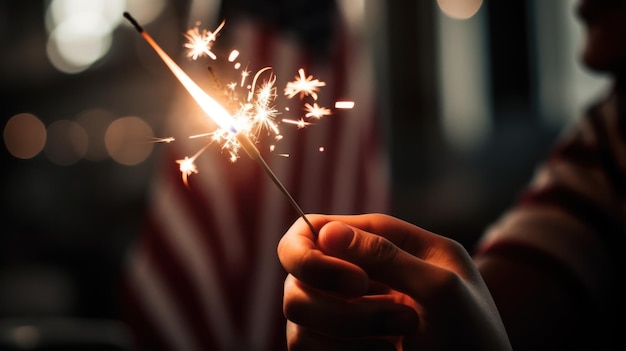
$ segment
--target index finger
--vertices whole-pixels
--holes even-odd
[[[300,218],[291,226],[279,242],[277,250],[280,262],[288,273],[300,280],[319,289],[335,292],[351,296],[361,296],[367,292],[369,280],[366,273],[359,267],[354,264],[341,259],[324,254],[317,246],[317,239],[303,219]],[[344,216],[307,215],[308,219],[318,232],[326,224]]]

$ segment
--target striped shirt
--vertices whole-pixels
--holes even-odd
[[[616,279],[624,277],[625,262],[623,250],[626,238],[624,229],[626,208],[626,96],[616,89],[605,98],[589,108],[581,119],[564,131],[547,159],[538,167],[530,184],[522,194],[518,203],[490,228],[478,246],[476,255],[509,252],[520,249],[538,254],[560,267],[559,271],[573,277],[580,292],[601,312],[617,308],[619,285]]]

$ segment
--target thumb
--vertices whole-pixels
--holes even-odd
[[[355,264],[365,271],[369,277],[394,289],[408,294],[417,298],[424,298],[428,299],[433,287],[429,286],[441,278],[444,270],[406,252],[381,235],[372,234],[357,228],[349,226],[341,222],[330,222],[320,229],[318,240],[319,247],[327,254]],[[414,279],[418,276],[422,279]]]
[[[372,265],[391,264],[400,249],[384,237],[367,233],[357,228],[349,226],[341,222],[336,221],[327,223],[319,232],[318,243],[321,249],[326,253],[339,258],[345,259],[349,261],[365,268]]]

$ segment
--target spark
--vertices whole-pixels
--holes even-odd
[[[186,187],[189,187],[188,180],[188,176],[192,174],[197,174],[198,172],[197,166],[195,165],[195,161],[198,156],[207,148],[209,144],[208,143],[191,157],[185,156],[184,159],[176,160],[179,165],[179,169],[181,173],[183,182]]]
[[[237,50],[232,50],[230,54],[229,53],[228,61],[230,62],[234,62],[234,61],[239,55],[239,51]]]
[[[312,105],[308,104],[310,103],[305,103],[304,107],[307,112],[304,117],[313,117],[319,119],[323,117],[331,114],[331,110],[327,108],[321,107],[316,103]]]
[[[209,133],[197,134],[192,138],[205,137],[210,139],[194,156],[177,160],[184,183],[188,187],[188,176],[199,172],[194,160],[210,145],[215,142],[220,144],[229,155],[230,162],[235,162],[239,157],[239,149],[243,149],[249,157],[258,163],[272,181],[288,199],[293,207],[308,225],[312,232],[317,235],[316,230],[309,221],[302,210],[262,157],[256,145],[259,134],[263,129],[275,134],[276,141],[282,139],[275,119],[279,112],[274,103],[277,96],[275,84],[276,80],[271,67],[266,67],[257,71],[251,84],[246,86],[248,98],[239,100],[235,84],[229,84],[230,93],[225,94],[229,99],[229,105],[222,105],[198,86],[154,40],[129,13],[125,11],[124,15],[152,48],[201,108],[217,125],[217,129]],[[226,22],[222,22],[213,32],[206,30],[199,31],[199,21],[196,26],[186,32],[185,36],[189,41],[183,45],[189,50],[187,56],[195,60],[205,55],[216,61],[217,57],[212,50],[218,34]],[[318,99],[318,90],[327,84],[310,75],[306,75],[304,69],[300,67],[294,81],[287,83],[283,93],[290,99],[299,94],[301,100],[308,95],[314,100]],[[331,110],[314,105],[306,104],[305,108],[307,112],[307,117],[321,117],[329,114]],[[302,119],[298,120],[283,119],[282,122],[296,124],[300,129],[312,124]],[[250,73],[247,67],[241,71],[240,87],[243,88]],[[230,52],[229,61],[234,62],[240,53],[236,49]],[[257,85],[257,81],[264,72],[269,72],[269,78]],[[236,63],[235,68],[239,70],[240,64]],[[279,154],[286,157],[290,154]]]
[[[176,161],[180,166],[179,168],[182,175],[182,180],[186,187],[188,187],[189,186],[188,181],[188,176],[192,174],[197,174],[198,172],[197,166],[195,165],[194,160],[193,158],[189,158],[188,156],[185,156],[185,158],[181,160],[176,160]]]
[[[298,129],[302,129],[310,125],[312,124],[303,120],[305,119],[294,120],[288,119],[282,119],[283,122],[296,125]]]
[[[336,101],[335,104],[335,108],[340,109],[351,109],[354,107],[355,103],[354,101]]]
[[[176,140],[175,139],[174,137],[168,137],[162,138],[156,137],[152,137],[152,142],[157,143],[170,143]]]
[[[326,86],[326,83],[318,80],[319,79],[313,79],[313,75],[306,76],[303,67],[298,70],[299,75],[295,76],[295,80],[287,83],[287,85],[284,90],[284,94],[289,98],[293,98],[295,96],[299,94],[301,99],[305,96],[310,95],[315,101],[318,98],[317,93],[320,87]]]
[[[204,55],[210,56],[214,61],[218,58],[211,50],[219,32],[223,27],[226,21],[222,21],[218,28],[213,32],[204,29],[200,31],[198,22],[195,27],[187,31],[184,36],[188,40],[183,46],[188,49],[187,57],[195,60]]]
[[[246,79],[249,75],[251,72],[247,70],[247,68],[241,71],[241,87],[243,87]]]

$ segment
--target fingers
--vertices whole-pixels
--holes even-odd
[[[310,230],[302,220],[296,221],[283,237],[278,246],[278,253],[281,263],[286,270],[300,280],[317,288],[349,296],[361,296],[367,292],[370,279],[376,280],[425,302],[435,295],[450,288],[460,288],[461,279],[471,277],[478,279],[476,272],[471,270],[472,265],[470,257],[461,245],[447,238],[439,236],[400,220],[384,215],[369,214],[358,216],[331,216],[311,215],[307,216],[319,233],[318,238],[314,237]]]
[[[381,336],[404,335],[414,331],[417,327],[418,321],[417,313],[410,307],[402,304],[396,303],[394,297],[381,295],[375,298],[355,299],[347,299],[328,294],[308,286],[289,275],[285,282],[284,305],[284,313],[288,320],[320,333],[344,337],[357,337],[374,335]]]
[[[428,238],[432,245],[439,248],[445,246],[445,254],[440,257],[428,250],[422,248],[418,248],[419,244],[410,244],[412,248],[421,251],[422,257],[417,257],[398,247],[391,241],[381,235],[372,234],[355,227],[349,226],[341,222],[330,222],[323,227],[319,234],[319,247],[330,255],[354,264],[363,269],[371,279],[376,280],[413,297],[423,303],[441,300],[439,295],[445,293],[454,293],[463,287],[462,277],[468,267],[458,263],[466,260],[468,256],[464,249],[458,244],[450,240],[440,237]],[[392,239],[398,240],[398,236],[392,235]],[[417,237],[422,234],[418,232]]]
[[[322,289],[349,296],[360,296],[366,293],[368,288],[368,278],[364,271],[352,263],[324,254],[317,246],[317,240],[303,220],[296,221],[279,242],[277,250],[280,262],[287,271],[303,281]],[[317,215],[307,215],[308,220],[318,229],[330,221],[330,217]]]

